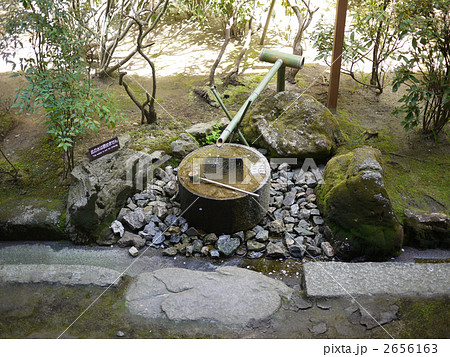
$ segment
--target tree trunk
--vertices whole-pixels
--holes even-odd
[[[304,27],[304,20],[299,8],[295,5],[291,5],[291,9],[292,8],[296,16],[298,21],[299,27],[293,43],[293,54],[301,56],[303,53],[303,49],[301,43],[303,37]],[[299,70],[295,68],[288,68],[286,76],[286,80],[290,83],[295,84],[295,77]]]
[[[293,4],[288,0],[290,6],[294,12],[297,18],[299,26],[298,30],[293,42],[293,55],[303,56],[303,49],[301,43],[303,39],[304,33],[311,23],[314,13],[318,11],[318,7],[312,10],[310,1],[302,0],[302,2],[306,9],[306,17],[304,18],[299,8],[296,4]],[[295,68],[288,68],[286,78],[287,81],[293,84],[296,84],[295,77],[299,70]]]
[[[252,13],[250,19],[247,21],[246,26],[246,36],[244,44],[237,58],[233,69],[226,77],[223,84],[227,85],[235,80],[239,73],[240,64],[245,54],[249,48],[253,34],[252,22],[253,22],[255,7],[256,9],[256,3],[254,0]]]
[[[229,43],[231,34],[231,28],[235,19],[231,18],[227,21],[227,23],[225,31],[225,38],[218,56],[215,61],[212,67],[211,68],[209,76],[209,86],[211,87],[215,85],[215,72],[222,58]]]

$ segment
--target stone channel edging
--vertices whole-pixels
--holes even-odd
[[[66,285],[70,286],[85,285],[94,285],[102,287],[106,287],[111,285],[116,286],[120,283],[122,277],[118,278],[120,273],[114,270],[101,267],[76,265],[56,265],[34,264],[22,265],[0,265],[0,283],[46,283]]]
[[[304,264],[304,280],[306,293],[310,297],[340,297],[345,296],[380,295],[415,296],[427,297],[450,294],[450,288],[448,281],[450,274],[450,264],[446,263],[433,264],[403,263],[375,263],[371,262],[363,263],[317,262],[312,262]]]

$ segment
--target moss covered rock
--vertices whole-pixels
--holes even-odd
[[[337,145],[341,142],[342,138],[338,123],[330,111],[311,96],[285,91],[263,98],[259,103],[244,119],[241,127],[247,140],[269,150],[272,155],[280,157],[312,158],[318,160],[324,160],[331,156]]]
[[[64,229],[64,217],[65,201],[57,199],[41,199],[29,197],[31,198],[19,198],[16,200],[8,202],[2,205],[0,212],[0,240],[59,240],[65,238]]]
[[[403,231],[395,215],[383,182],[380,151],[371,147],[366,146],[354,150],[348,153],[334,157],[327,163],[323,177],[323,183],[318,189],[319,200],[326,218],[334,233],[334,239],[333,244],[338,254],[345,259],[364,256],[368,259],[377,261],[386,259],[395,255],[400,251],[402,245]]]
[[[406,209],[404,212],[404,221],[405,243],[422,249],[440,248],[449,249],[450,247],[450,221],[448,216],[442,213],[434,212],[422,212]]]

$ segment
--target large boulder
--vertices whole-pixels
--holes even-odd
[[[142,152],[137,152],[127,148],[131,139],[129,135],[125,135],[119,138],[121,149],[115,152],[106,155],[93,161],[86,159],[82,160],[74,169],[71,174],[71,182],[68,197],[66,216],[66,224],[70,239],[76,243],[87,243],[93,241],[100,241],[110,233],[110,225],[115,220],[120,209],[125,205],[127,198],[146,187],[147,177],[152,174],[153,160],[151,156]]]
[[[341,141],[341,134],[338,122],[327,108],[309,95],[301,95],[293,92],[285,91],[263,98],[259,103],[244,119],[241,127],[248,141],[266,149],[274,156],[283,157],[293,157],[302,159],[311,158],[318,160],[324,160],[331,156],[336,147]]]
[[[405,237],[405,244],[423,249],[438,248],[438,247],[446,249],[450,248],[450,226],[449,217],[443,213],[431,212],[422,212],[406,209],[404,212],[404,221],[403,221]]]
[[[371,147],[366,146],[354,150],[346,154],[333,157],[326,165],[323,177],[323,184],[317,189],[320,202],[325,216],[334,234],[333,244],[337,254],[346,259],[362,256],[375,261],[383,260],[399,253],[402,245],[403,231],[395,215],[383,182],[380,151]]]
[[[28,197],[23,197],[11,201],[2,203],[0,211],[0,240],[59,240],[65,238],[63,213],[65,208],[65,201],[62,199],[51,199]]]

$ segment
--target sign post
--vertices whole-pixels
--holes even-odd
[[[117,137],[114,138],[109,140],[105,142],[95,146],[89,149],[87,155],[91,161],[99,158],[105,155],[114,151],[118,150],[120,147],[119,141]]]

